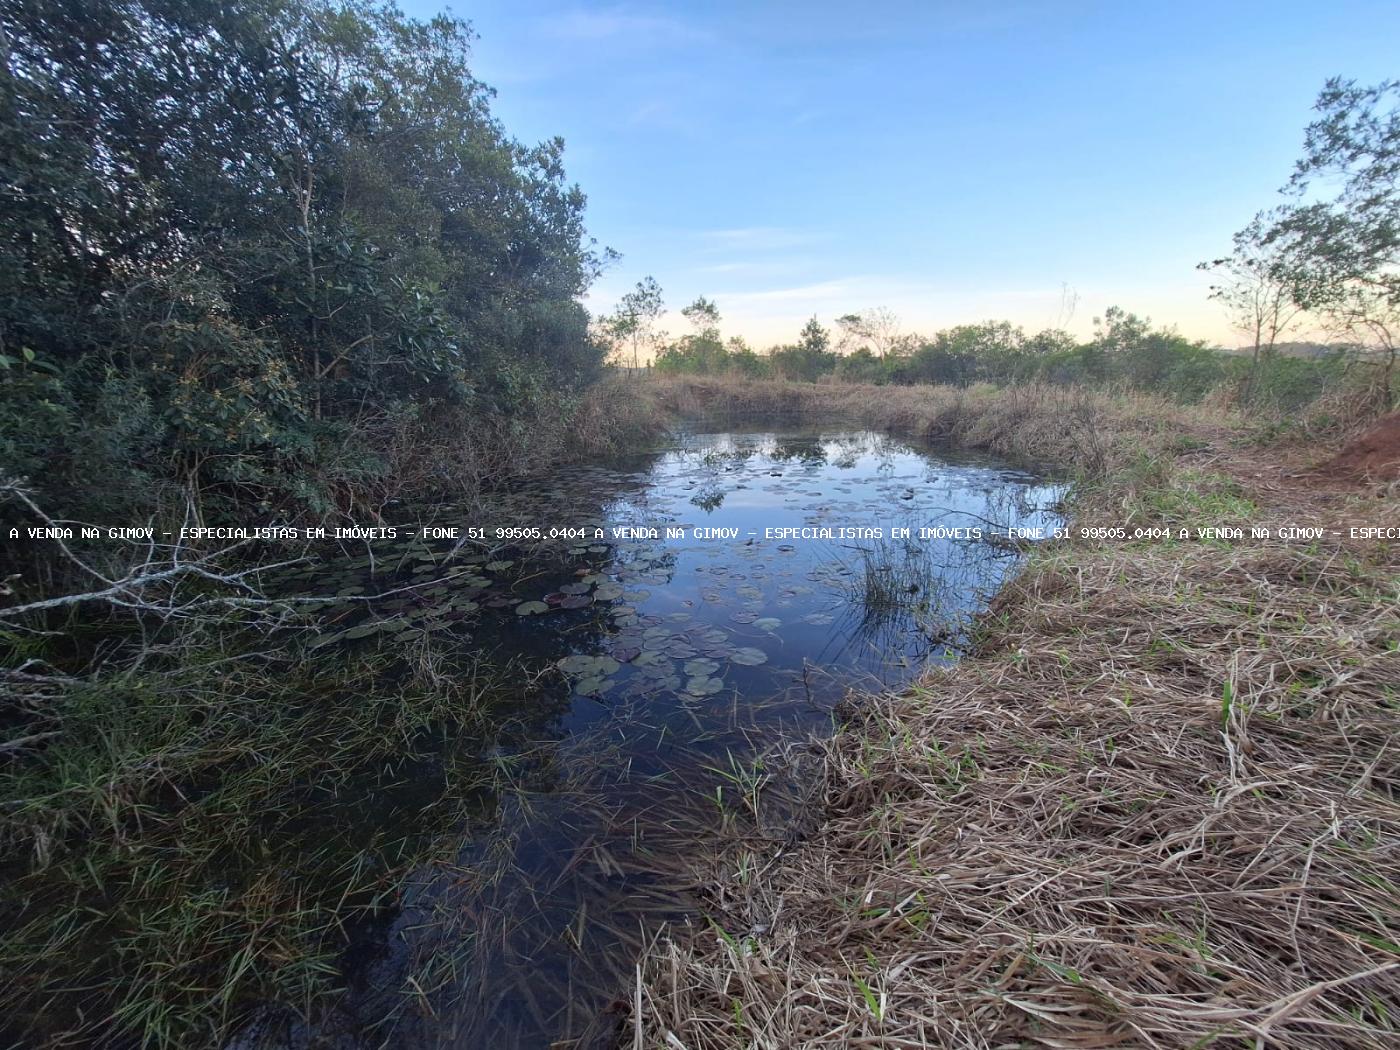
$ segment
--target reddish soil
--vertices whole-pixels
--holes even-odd
[[[1385,417],[1344,447],[1336,456],[1319,467],[1319,472],[1336,474],[1360,479],[1377,480],[1400,480],[1400,412]]]

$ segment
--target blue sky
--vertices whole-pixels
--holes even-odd
[[[589,232],[623,256],[594,287],[588,308],[604,312],[644,274],[656,276],[673,311],[702,294],[718,302],[726,335],[741,334],[759,347],[794,338],[804,320],[881,306],[897,313],[905,330],[926,331],[962,322],[1004,317],[1032,329],[1061,323],[1082,334],[1108,305],[1117,304],[1198,337],[1237,343],[1195,263],[1226,253],[1231,233],[1275,198],[1296,157],[1315,94],[1330,74],[1372,81],[1400,75],[1400,2],[1154,3],[1040,2],[594,4],[407,0],[405,10],[420,17],[446,7],[474,24],[476,75],[498,91],[494,109],[513,136],[528,141],[563,135],[568,173],[587,192]],[[687,326],[673,313],[665,324],[674,333]]]

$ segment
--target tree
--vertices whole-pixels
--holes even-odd
[[[769,352],[769,362],[775,371],[791,379],[814,381],[822,375],[832,371],[838,358],[830,350],[830,334],[814,316],[802,327],[797,344],[777,348]]]
[[[615,347],[630,349],[632,369],[640,369],[642,350],[652,351],[663,336],[655,326],[665,309],[661,286],[652,276],[647,276],[637,283],[636,287],[621,298],[617,309],[604,324]]]
[[[291,515],[348,505],[370,480],[397,477],[387,446],[427,449],[428,427],[453,432],[474,419],[537,410],[545,398],[586,384],[602,362],[578,299],[598,272],[599,258],[583,229],[584,196],[565,179],[560,140],[529,146],[511,139],[489,110],[490,90],[470,74],[470,27],[446,15],[419,23],[386,4],[292,0],[52,0],[0,0],[0,184],[6,188],[6,236],[0,239],[0,456],[65,513],[106,519],[194,496]]]
[[[680,312],[694,328],[696,337],[719,342],[719,330],[720,316],[717,306],[713,301],[700,296]]]
[[[799,335],[798,347],[805,352],[815,355],[828,352],[830,345],[830,334],[818,321],[814,315],[804,326]]]
[[[1234,250],[1230,256],[1199,264],[1198,268],[1216,273],[1220,282],[1211,286],[1210,296],[1226,308],[1232,326],[1249,340],[1252,348],[1250,368],[1241,392],[1241,400],[1248,405],[1257,394],[1260,372],[1271,365],[1280,336],[1299,327],[1304,311],[1294,299],[1290,282],[1282,277],[1288,270],[1284,238],[1268,239],[1266,233],[1275,216],[1260,212],[1245,228],[1234,235]]]
[[[714,302],[702,296],[680,311],[693,327],[695,332],[683,336],[670,345],[663,348],[657,355],[657,365],[664,373],[716,374],[725,371],[728,364],[727,355],[719,330],[720,315]]]
[[[844,315],[838,318],[836,324],[841,333],[838,339],[838,351],[849,354],[863,347],[868,349],[876,356],[882,358],[896,348],[900,337],[900,323],[894,312],[882,307],[877,307],[860,312]]]
[[[1327,82],[1314,107],[1318,117],[1306,128],[1304,152],[1283,192],[1295,200],[1272,213],[1267,227],[1242,231],[1262,248],[1275,251],[1271,277],[1287,285],[1293,304],[1320,315],[1334,330],[1352,335],[1379,352],[1383,362],[1377,393],[1384,409],[1392,406],[1397,333],[1400,329],[1400,80],[1360,87],[1355,81],[1333,78]]]

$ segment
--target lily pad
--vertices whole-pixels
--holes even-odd
[[[744,666],[757,666],[767,662],[768,656],[761,650],[754,647],[742,647],[734,650],[730,657],[731,662]]]
[[[723,687],[723,683],[720,679],[706,676],[691,677],[686,683],[684,691],[695,696],[708,696],[719,692]]]
[[[774,617],[763,617],[753,621],[753,626],[769,632],[776,630],[782,623],[781,619]]]
[[[572,594],[562,599],[559,604],[559,607],[565,609],[573,609],[584,608],[592,603],[592,598],[586,595]]]
[[[574,654],[558,661],[555,666],[562,672],[569,675],[584,675],[591,671],[594,665],[594,658],[583,654]]]
[[[523,616],[536,615],[550,611],[550,606],[542,601],[526,601],[516,606],[515,613],[519,616]]]
[[[512,567],[516,563],[512,560],[498,560],[485,563],[484,570],[491,572],[502,572]]]
[[[557,661],[556,667],[565,674],[574,677],[606,677],[616,672],[621,665],[614,659],[607,656],[590,656],[582,654],[575,654]]]
[[[684,671],[688,676],[697,677],[703,677],[711,675],[720,668],[719,661],[705,658],[696,658],[687,661],[684,665]]]
[[[596,601],[610,601],[621,597],[623,593],[623,587],[619,584],[609,581],[598,585],[592,594]]]
[[[600,695],[614,687],[617,683],[615,678],[607,677],[592,676],[578,681],[574,689],[579,695],[592,696]]]

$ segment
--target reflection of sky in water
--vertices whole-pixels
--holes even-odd
[[[638,470],[581,467],[519,490],[498,525],[589,525],[656,527],[663,538],[559,544],[557,561],[518,566],[507,593],[485,602],[474,643],[544,672],[557,700],[510,717],[520,728],[498,752],[521,769],[521,789],[498,800],[490,833],[469,835],[452,867],[424,871],[407,886],[401,906],[358,952],[341,1016],[330,1027],[347,1047],[538,1047],[577,1035],[602,1004],[627,985],[641,933],[691,913],[663,875],[693,844],[698,813],[724,810],[725,769],[771,742],[829,726],[831,705],[852,685],[898,685],[931,661],[950,660],[964,623],[1016,563],[1007,546],[973,540],[916,539],[919,527],[1051,526],[1059,488],[985,457],[920,453],[894,439],[864,431],[689,435]],[[765,539],[765,528],[908,527],[912,540]],[[735,540],[665,539],[667,526],[738,529]],[[517,603],[543,599],[555,612],[517,617]],[[876,607],[861,600],[869,578],[886,583]],[[581,595],[590,601],[576,610],[560,602]],[[478,888],[482,872],[494,873],[488,890]]]
[[[945,659],[967,614],[982,605],[1012,562],[1005,546],[973,539],[919,538],[919,529],[980,528],[985,536],[1006,525],[1053,525],[1057,520],[1048,509],[1059,489],[980,458],[933,459],[881,434],[692,435],[654,464],[641,491],[614,499],[603,515],[611,525],[655,526],[663,539],[623,542],[610,569],[622,582],[649,593],[631,604],[638,619],[617,629],[633,641],[639,628],[654,635],[667,627],[677,652],[714,653],[727,686],[746,692],[785,689],[808,668],[821,669],[822,692],[838,691],[855,681],[891,684],[907,679],[924,661]],[[724,646],[760,649],[767,661],[759,667],[739,666],[724,658]],[[833,538],[766,537],[766,529],[830,528]],[[844,538],[834,530],[880,527],[884,539]],[[734,540],[693,538],[692,528],[737,530]],[[861,601],[869,576],[884,587],[877,608]],[[666,540],[665,526],[685,526],[686,538]],[[909,529],[909,539],[890,539],[895,528]],[[718,632],[725,636],[718,646],[706,642]],[[629,678],[626,663],[616,674]]]

